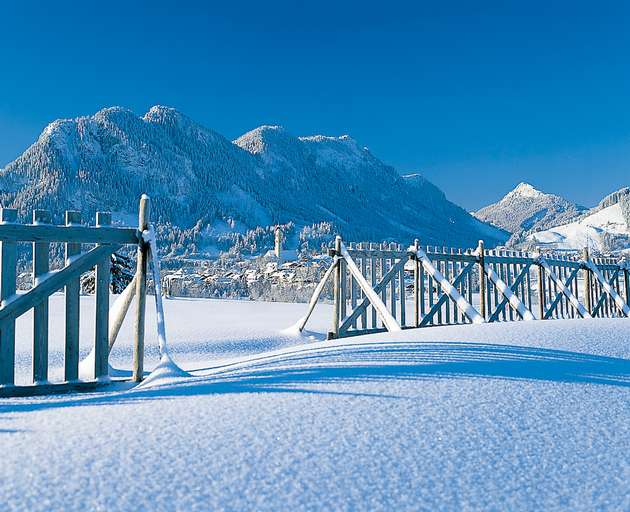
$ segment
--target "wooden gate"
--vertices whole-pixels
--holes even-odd
[[[42,210],[34,210],[31,224],[18,224],[17,210],[5,208],[0,210],[0,396],[30,395],[57,391],[86,389],[108,382],[108,356],[133,296],[138,295],[135,330],[134,377],[140,381],[142,372],[147,244],[141,236],[148,227],[148,197],[142,196],[140,207],[140,229],[111,227],[111,213],[97,212],[95,226],[81,225],[80,212],[65,211],[65,225],[52,225],[50,212]],[[79,381],[80,276],[95,267],[95,330],[93,352],[93,380]],[[65,291],[65,337],[64,382],[52,384],[48,381],[49,360],[49,297],[60,289]],[[109,294],[111,255],[127,243],[138,246],[138,268],[134,280],[122,296],[123,305],[119,307],[110,327]],[[31,309],[34,309],[33,321],[32,386],[15,386],[15,335],[16,319]],[[18,243],[32,243],[32,287],[23,294],[16,291]],[[51,243],[62,243],[65,247],[64,267],[50,271]]]
[[[303,330],[328,279],[333,279],[333,319],[328,338],[333,338],[418,327],[441,325],[558,318],[630,316],[630,288],[628,263],[601,258],[590,259],[586,250],[581,257],[552,254],[545,255],[505,250],[486,250],[481,241],[476,249],[458,249],[420,246],[418,241],[406,249],[396,244],[357,243],[346,246],[338,236],[334,248],[330,250],[333,262],[311,298],[307,314],[297,325]]]

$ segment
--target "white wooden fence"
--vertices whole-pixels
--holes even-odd
[[[406,249],[396,244],[357,243],[346,246],[338,236],[334,248],[330,250],[333,262],[314,292],[305,317],[298,324],[300,331],[304,329],[327,281],[333,279],[333,318],[329,339],[383,331],[396,331],[407,328],[440,325],[540,319],[630,316],[630,265],[608,258],[590,258],[586,249],[581,257],[553,254],[542,254],[500,250],[485,250],[482,241],[476,249],[461,250],[433,247],[420,247],[418,241]]]
[[[138,297],[135,317],[134,364],[133,378],[137,381],[142,380],[144,345],[144,324],[148,243],[141,236],[148,229],[149,197],[143,196],[140,202],[139,217],[139,228],[123,228],[111,226],[111,214],[103,212],[97,212],[95,226],[82,226],[79,212],[65,211],[65,226],[52,225],[50,212],[35,209],[31,225],[17,223],[17,210],[5,208],[0,210],[0,396],[14,396],[87,389],[109,382],[108,371],[108,356],[134,295]],[[93,379],[79,381],[80,276],[96,267],[95,288],[95,330],[93,352]],[[60,290],[65,290],[65,339],[64,382],[51,384],[48,379],[49,361],[49,324],[48,305],[50,295]],[[110,257],[126,243],[138,246],[138,265],[136,275],[111,312],[109,307]],[[16,319],[31,309],[34,309],[33,322],[32,385],[15,386]],[[24,293],[16,293],[18,243],[32,243],[33,275],[33,287]],[[65,243],[65,265],[59,270],[49,271],[50,243]]]

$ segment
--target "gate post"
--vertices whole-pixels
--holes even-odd
[[[147,195],[143,194],[140,200],[139,207],[139,236],[137,258],[136,283],[136,312],[134,328],[133,378],[134,382],[141,382],[143,377],[144,343],[145,321],[146,291],[146,282],[149,244],[145,242],[141,234],[148,229],[149,221],[149,217],[150,201]]]
[[[418,258],[419,240],[415,238],[414,244],[415,252],[413,256],[414,264],[414,325],[416,328],[419,327],[420,321],[420,292],[419,287],[420,283],[419,274],[419,260]]]
[[[15,379],[15,318],[10,318],[3,321],[0,325],[0,386],[7,385],[14,385]],[[3,304],[9,299],[15,295],[16,289],[16,278],[17,244],[9,240],[4,241],[0,241],[0,300]],[[17,223],[17,209],[2,208],[0,211],[0,222],[5,223]]]
[[[584,294],[584,305],[588,313],[591,314],[592,309],[591,296],[591,274],[589,268],[584,268],[583,294]],[[588,247],[584,247],[582,255],[584,260],[588,262],[590,260],[589,251]]]
[[[33,383],[45,383],[48,379],[49,337],[49,299],[48,296],[33,308],[33,354],[32,377]],[[32,275],[33,281],[33,286],[36,286],[38,279],[49,271],[49,254],[50,244],[47,242],[33,242],[33,271]],[[42,210],[34,210],[32,219],[33,225],[38,224],[51,224],[51,219],[50,211]]]
[[[479,311],[481,316],[484,320],[487,320],[486,302],[486,286],[485,265],[484,242],[483,240],[479,240],[477,249],[478,255],[479,281],[480,310]]]
[[[339,260],[334,271],[333,286],[333,311],[332,330],[329,334],[329,339],[335,339],[339,337],[339,325],[341,301],[341,261]],[[341,236],[337,235],[335,241],[335,257],[339,258],[341,255],[341,247],[342,241]]]

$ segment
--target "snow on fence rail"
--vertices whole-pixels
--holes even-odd
[[[432,247],[421,248],[418,241],[407,249],[398,244],[352,243],[346,246],[338,236],[334,248],[329,251],[335,259],[310,300],[307,314],[298,324],[299,331],[303,330],[318,300],[326,280],[333,279],[333,319],[329,339],[369,333],[437,325],[560,318],[576,318],[630,316],[630,265],[608,258],[590,258],[586,248],[581,257],[502,250],[486,250],[482,240],[476,249],[459,249]]]
[[[111,226],[111,213],[97,212],[95,226],[82,226],[80,212],[65,211],[65,226],[52,225],[50,212],[43,210],[34,210],[32,224],[20,224],[17,220],[17,210],[6,208],[0,210],[0,396],[28,395],[69,390],[89,389],[108,382],[108,357],[133,298],[137,296],[134,331],[134,380],[141,381],[143,372],[144,338],[144,321],[146,297],[146,279],[149,245],[142,236],[149,228],[149,197],[143,196],[139,203],[139,228],[123,228]],[[79,380],[79,352],[80,276],[96,267],[95,290],[96,311],[94,345],[90,360],[93,361],[93,380]],[[48,339],[49,333],[48,300],[51,295],[62,288],[65,294],[65,343],[64,382],[52,384],[48,380]],[[31,309],[34,309],[32,386],[15,386],[15,333],[16,319]],[[133,280],[110,310],[109,304],[110,256],[123,245],[138,245],[137,271]],[[33,243],[33,287],[24,293],[16,293],[17,255],[18,243]],[[50,243],[63,243],[65,247],[65,264],[62,269],[50,271]]]

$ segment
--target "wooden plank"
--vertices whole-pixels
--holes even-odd
[[[396,259],[407,256],[407,252],[402,250],[392,249],[388,244],[384,244],[383,248],[377,249],[351,249],[347,248],[349,254],[353,259],[364,258],[378,257],[385,258],[396,258]]]
[[[362,312],[371,303],[369,298],[366,293],[365,296],[361,302],[357,306],[348,316],[343,322],[339,330],[344,332],[348,330],[352,323]],[[398,271],[400,266],[404,266],[405,260],[400,260],[397,264],[392,267],[381,279],[376,285],[372,287],[375,293],[378,294],[385,290],[387,285],[391,279],[393,279]]]
[[[423,267],[421,266],[416,257],[416,263],[419,267],[419,279],[420,291],[419,295],[420,305],[420,319],[424,314],[426,309],[425,294],[426,287],[425,286],[425,279]]]
[[[391,278],[389,282],[390,294],[389,292],[390,300],[390,311],[393,318],[396,318],[396,305],[397,301],[396,288],[396,276],[394,275],[392,279]],[[389,268],[393,268],[396,263],[395,258],[388,258],[389,264]],[[402,257],[399,261],[405,261]]]
[[[513,291],[514,294],[518,296],[518,286],[514,287],[514,282],[517,276],[516,268],[515,267],[516,263],[512,263],[507,265],[508,277],[508,281],[507,283]],[[513,308],[509,308],[509,312],[510,322],[515,320]],[[524,305],[524,301],[521,294],[519,298]]]
[[[404,250],[390,249],[388,244],[384,244],[382,248],[378,249],[348,249],[348,252],[353,259],[360,258],[393,258],[397,259],[407,257],[408,251]],[[453,254],[437,253],[431,252],[431,261],[459,261],[463,262],[476,261],[476,256],[469,254]]]
[[[592,311],[592,316],[597,316],[598,313],[604,304],[609,295],[606,294],[601,294],[595,306]],[[619,273],[620,269],[618,269],[614,272],[612,277],[608,279],[609,283],[612,284],[616,279]]]
[[[473,273],[472,271],[468,273],[467,284],[468,296],[468,300],[472,305],[473,303]],[[463,315],[462,314],[462,319],[464,323],[468,323],[468,319]]]
[[[0,386],[5,385],[13,386],[15,379],[15,317],[6,317],[0,324]],[[0,307],[4,307],[7,301],[14,297],[16,292],[16,277],[17,245],[11,241],[0,241]],[[17,222],[17,209],[1,208],[0,213],[0,222],[4,224]]]
[[[483,323],[484,320],[473,306],[449,283],[428,258],[426,254],[420,249],[417,250],[417,255],[426,271],[437,281],[444,293],[448,295],[462,313],[474,323]]]
[[[400,266],[400,272],[399,276],[400,284],[399,290],[400,294],[399,300],[400,310],[400,324],[403,328],[406,324],[406,296],[405,273],[405,265]],[[401,261],[406,261],[408,258],[408,256]]]
[[[89,270],[99,261],[106,256],[111,254],[121,247],[117,245],[99,246],[76,257],[70,266],[67,266],[60,270],[50,272],[39,280],[38,285],[25,293],[17,295],[15,294],[7,300],[0,309],[0,323],[9,318],[15,318],[23,314],[40,302],[46,297],[64,287],[66,282],[70,279],[80,275]]]
[[[374,289],[378,281],[377,270],[378,263],[377,257],[370,257],[371,280],[371,284]],[[371,327],[376,329],[377,325],[377,317],[375,309],[371,307]],[[365,294],[362,294],[362,300],[365,299]],[[372,248],[374,244],[370,243],[370,248]]]
[[[110,309],[109,314],[109,329],[108,342],[109,352],[110,352],[116,340],[132,301],[135,296],[136,286],[136,278],[135,276],[123,291]]]
[[[383,323],[389,332],[396,332],[402,329],[396,320],[387,310],[386,306],[379,297],[377,292],[374,291],[367,282],[358,269],[342,243],[341,244],[341,254],[347,263],[348,269],[355,277],[359,285],[363,290],[370,302],[376,310]],[[405,259],[400,261],[404,264]]]
[[[350,290],[349,288],[350,296],[350,309],[351,311],[356,307],[357,303],[357,288],[356,281],[351,274],[349,276],[349,280]],[[365,261],[362,257],[359,262],[361,272],[367,276],[366,271]],[[352,324],[352,328],[358,328],[358,322],[356,321]],[[368,327],[364,324],[362,324],[363,329],[364,328]]]
[[[0,224],[0,240],[12,241],[41,242],[71,242],[97,244],[104,243],[121,244],[138,244],[138,231],[133,228],[105,227],[73,226],[63,226],[24,224]]]
[[[77,381],[58,383],[50,383],[34,385],[25,385],[4,387],[0,387],[0,398],[43,396],[47,395],[56,394],[82,392],[88,392],[103,388],[107,386],[113,386],[118,383],[123,382],[128,379],[117,379],[117,382],[89,381]]]
[[[333,306],[332,325],[331,330],[328,335],[329,339],[339,338],[340,329],[341,297],[341,281],[342,277],[341,262],[335,268],[333,276]],[[335,256],[340,256],[341,246],[341,237],[336,235],[335,244]]]
[[[303,331],[317,303],[322,292],[325,287],[326,282],[330,279],[330,277],[335,270],[340,258],[335,257],[331,266],[327,270],[322,278],[316,287],[310,299],[306,315],[298,321],[298,329],[301,333]],[[133,278],[137,280],[137,276]]]
[[[510,286],[511,291],[514,293],[529,271],[530,266],[529,264],[524,267]],[[508,298],[505,295],[502,300],[497,307],[490,317],[488,321],[491,322],[496,321],[501,313],[501,310],[510,303]],[[531,320],[532,318],[528,318]]]
[[[420,284],[419,263],[417,257],[414,255],[410,256],[414,263],[414,326],[419,328],[420,316]],[[416,249],[416,253],[419,246],[419,240],[415,238],[414,244],[414,248]]]
[[[356,300],[353,306],[353,310],[355,308],[359,300],[362,300],[363,296],[363,292],[362,291],[356,282],[356,281],[351,275],[351,280],[356,291]],[[362,266],[362,272],[367,280],[370,275],[368,272],[368,258],[361,258]],[[363,329],[368,328],[368,318],[367,309],[362,312],[361,317],[361,325]],[[360,248],[366,247],[366,244],[360,244]],[[355,328],[357,325],[355,322]]]
[[[33,315],[33,369],[32,378],[34,383],[42,383],[48,381],[48,334],[49,328],[48,305],[48,296],[45,296],[35,305]],[[50,244],[47,242],[33,242],[33,287],[38,286],[38,282],[40,278],[49,272],[49,254]],[[47,224],[51,222],[51,216],[49,212],[45,210],[33,210],[33,224]]]
[[[381,281],[388,272],[388,261],[386,257],[379,257],[381,273]],[[384,304],[387,304],[387,287],[383,286],[381,290],[381,299]],[[384,241],[381,245],[381,248],[384,252],[387,248],[387,245]],[[379,322],[381,322],[381,326],[384,327],[384,325],[381,321],[379,316]]]
[[[65,347],[64,370],[64,377],[66,381],[73,381],[78,379],[79,375],[78,369],[79,365],[80,297],[80,276],[67,281],[65,288]],[[69,265],[72,259],[81,253],[81,243],[65,243],[65,264]],[[80,212],[74,211],[65,211],[65,222],[67,226],[81,224],[81,216]]]
[[[100,260],[96,265],[95,284],[95,298],[96,306],[95,310],[94,371],[94,375],[95,379],[101,379],[108,376],[109,337],[109,301],[111,262],[110,254]],[[97,226],[109,226],[111,223],[111,214],[107,212],[97,212],[96,221]]]
[[[505,255],[504,252],[496,250],[492,250],[486,252],[485,258],[485,262],[499,265],[500,264],[523,264],[532,263],[533,259],[528,257],[510,256]],[[495,272],[499,273],[495,268]]]
[[[510,306],[520,315],[522,319],[527,321],[535,319],[534,315],[527,308],[523,302],[512,291],[505,282],[500,279],[490,266],[486,266],[486,273],[489,279],[493,283],[495,288],[507,299]]]
[[[443,274],[446,280],[450,283],[451,281],[451,275],[450,262],[446,260],[443,264]],[[448,300],[444,302],[445,316],[445,324],[451,324],[450,311],[450,303]]]
[[[422,327],[429,325],[433,318],[440,309],[443,303],[449,299],[449,295],[443,293],[427,313],[421,320],[420,325]],[[462,272],[455,279],[452,284],[453,287],[457,287],[465,278],[471,271],[474,268],[475,264],[474,262],[469,262],[466,266]]]
[[[556,286],[560,288],[560,293],[563,293],[569,300],[571,304],[582,318],[590,318],[591,316],[564,283],[558,279],[558,278],[546,262],[544,258],[540,257],[538,260],[539,265],[543,267],[546,273]],[[544,318],[549,318],[553,312],[554,308],[553,303],[545,313]],[[580,269],[573,269],[569,279],[572,280],[576,276]]]
[[[472,304],[472,302],[467,296],[467,289],[466,285],[467,281],[463,280],[459,287],[459,291],[462,296],[466,297],[468,301]],[[453,263],[454,267],[454,275],[458,275],[462,272],[464,267],[461,262],[457,261]],[[458,323],[465,323],[465,317],[458,311],[460,310],[455,309],[456,321]],[[462,254],[462,250],[458,248],[458,254]]]
[[[625,303],[621,297],[604,278],[598,268],[591,262],[587,262],[587,264],[590,268],[593,274],[599,282],[602,288],[611,298],[614,302],[615,306],[627,317],[630,317],[630,307]]]
[[[134,342],[133,365],[133,381],[140,382],[143,378],[145,317],[146,301],[146,286],[148,255],[149,244],[141,238],[138,243],[136,278],[136,312],[134,322]],[[147,230],[149,223],[150,201],[148,195],[143,195],[140,200],[139,209],[139,225],[138,229],[141,234]]]
[[[497,288],[494,282],[492,285],[493,294],[492,296],[493,300],[490,301],[489,308],[488,312],[492,311],[494,306],[495,308],[498,303],[499,297]],[[496,272],[499,267],[497,262],[493,262],[491,257],[486,259],[488,262],[489,266],[492,270]],[[490,255],[497,253],[496,250],[490,251]],[[490,279],[489,280],[491,283]]]
[[[339,314],[339,318],[341,322],[346,317],[347,303],[347,297],[348,289],[347,282],[349,274],[346,270],[346,265],[344,261],[340,261],[340,291]]]

